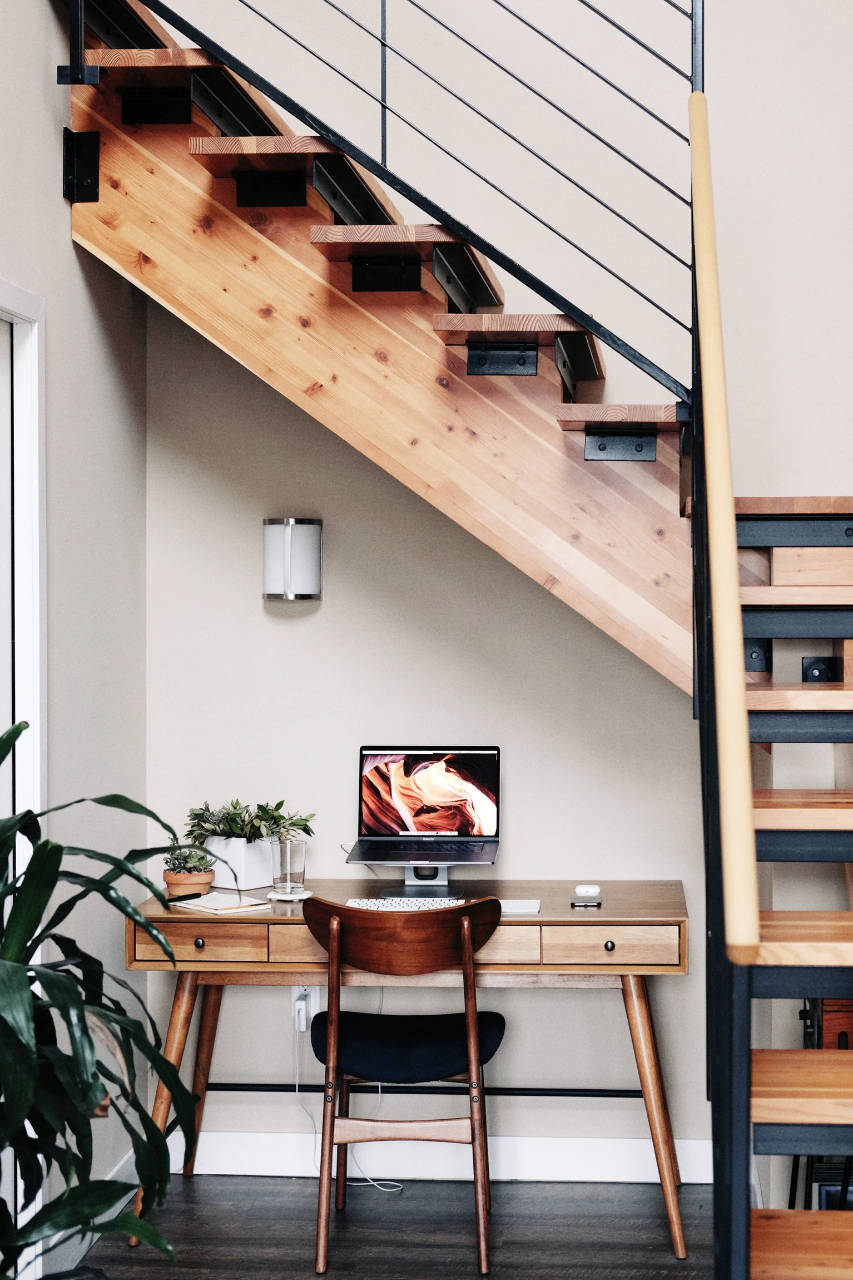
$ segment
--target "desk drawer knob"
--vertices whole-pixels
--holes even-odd
[[[196,937],[194,941],[194,947],[198,950],[202,950],[205,946],[205,939],[202,937]]]
[[[616,944],[611,940],[609,940],[604,943],[604,947],[605,951],[610,952],[614,952]]]

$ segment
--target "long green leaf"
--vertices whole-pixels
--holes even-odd
[[[149,892],[164,908],[168,909],[169,901],[165,894],[164,890],[152,881],[145,875],[137,870],[127,857],[120,857],[85,848],[65,846],[65,854],[71,856],[81,856],[111,866],[116,872],[116,879],[127,876],[133,879]],[[113,883],[113,878],[109,877],[108,883]]]
[[[36,1046],[32,993],[26,968],[22,965],[0,959],[0,1014],[28,1050],[35,1056]]]
[[[177,839],[177,834],[173,828],[153,811],[133,800],[119,793],[113,793],[94,797],[83,797],[40,811],[36,816],[41,817],[83,804],[90,803],[105,807],[116,809],[139,816],[147,817],[154,821],[173,838]]]
[[[98,1218],[133,1193],[135,1189],[132,1184],[116,1181],[90,1181],[83,1185],[73,1187],[57,1199],[45,1206],[18,1231],[12,1240],[0,1239],[0,1244],[28,1245],[47,1238],[59,1232],[71,1231],[78,1232],[92,1229]]]
[[[34,1099],[36,1086],[36,1058],[16,1035],[10,1033],[0,1019],[0,1083],[2,1087],[3,1102],[0,1111],[0,1145],[23,1124]]]
[[[151,1224],[130,1212],[125,1212],[110,1220],[98,1224],[97,1229],[100,1233],[114,1232],[123,1234],[129,1237],[136,1236],[140,1242],[150,1245],[159,1250],[174,1261],[174,1251],[172,1247]]]
[[[17,723],[5,731],[0,736],[0,764],[2,764],[11,752],[17,740],[21,735],[29,726],[28,722],[22,721]]]
[[[7,921],[0,953],[0,958],[21,963],[29,959],[29,942],[43,915],[49,900],[56,886],[60,868],[62,853],[61,846],[49,841],[44,841],[36,846],[16,895]]]
[[[95,1050],[84,1016],[84,1000],[78,984],[70,974],[58,972],[47,966],[31,966],[31,971],[41,985],[45,997],[61,1016],[66,1024],[78,1077],[81,1084],[88,1085],[95,1073]]]
[[[161,949],[169,960],[174,964],[174,955],[171,947],[159,929],[121,894],[104,878],[95,878],[68,871],[62,871],[59,878],[62,882],[81,886],[81,891],[63,904],[64,911],[59,909],[41,932],[34,937],[30,949],[31,953],[44,941],[59,920],[64,919],[76,903],[93,893],[98,895],[143,929]]]

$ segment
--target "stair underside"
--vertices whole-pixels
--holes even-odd
[[[755,1210],[750,1215],[751,1249],[750,1280],[850,1280],[853,1267],[853,1213],[841,1211],[773,1210]]]
[[[192,126],[120,127],[120,106],[106,72],[99,86],[73,90],[73,126],[101,131],[100,203],[74,205],[71,226],[76,240],[407,486],[440,509],[685,691],[692,682],[689,528],[678,514],[678,459],[675,445],[659,445],[657,463],[583,463],[583,439],[565,438],[554,423],[553,406],[560,393],[557,370],[548,366],[534,379],[466,378],[464,352],[448,350],[432,330],[437,305],[430,295],[351,297],[348,264],[328,263],[309,241],[314,209],[237,210],[231,185],[212,178],[189,156],[189,137],[216,132],[201,115]]]

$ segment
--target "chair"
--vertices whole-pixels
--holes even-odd
[[[497,1051],[506,1028],[502,1015],[492,1012],[477,1013],[473,955],[493,935],[502,914],[498,899],[487,898],[454,907],[397,912],[351,908],[312,897],[304,902],[304,919],[312,935],[329,954],[328,1011],[312,1019],[311,1036],[315,1056],[326,1065],[315,1271],[323,1274],[327,1266],[333,1147],[338,1146],[335,1208],[345,1209],[348,1142],[411,1139],[466,1143],[472,1145],[479,1270],[488,1273],[487,1213],[491,1209],[486,1126],[481,1068]],[[400,1016],[374,1015],[339,1010],[342,964],[372,973],[400,976],[424,975],[461,967],[464,991],[464,1014]],[[468,1081],[470,1116],[406,1122],[349,1117],[350,1084],[353,1079],[402,1084],[452,1079]],[[340,1105],[335,1115],[335,1094],[340,1088]]]

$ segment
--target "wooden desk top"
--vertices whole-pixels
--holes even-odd
[[[579,879],[535,881],[483,880],[453,882],[451,887],[457,897],[479,898],[491,895],[503,899],[539,899],[541,908],[537,915],[502,917],[501,926],[628,924],[661,925],[686,923],[687,913],[682,882],[641,880],[594,881],[601,886],[601,909],[572,909],[575,884],[585,882]],[[139,908],[145,916],[156,922],[188,920],[241,924],[302,922],[302,903],[270,902],[268,910],[221,916],[176,905],[166,912],[155,899],[149,898]],[[393,879],[366,879],[308,880],[305,885],[318,897],[343,903],[353,897],[377,898],[381,891],[395,888]],[[248,890],[248,897],[262,898],[268,889]]]

